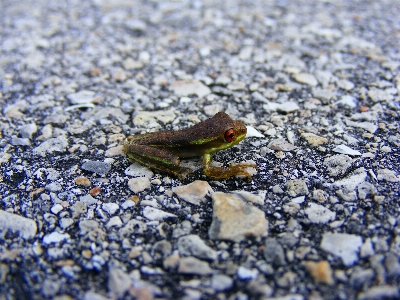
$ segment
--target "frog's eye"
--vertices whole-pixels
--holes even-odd
[[[226,142],[230,143],[235,140],[236,135],[235,137],[235,133],[234,129],[230,128],[232,129],[227,130],[224,135],[224,137],[226,141]]]

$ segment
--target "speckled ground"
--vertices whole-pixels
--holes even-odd
[[[12,1],[2,0],[0,4],[0,299],[241,299],[399,299],[400,253],[399,201],[400,163],[399,154],[400,68],[400,6],[398,1],[169,1]],[[182,161],[194,174],[182,180],[132,163],[121,153],[121,144],[128,135],[152,131],[182,129],[214,116],[220,110],[247,125],[248,137],[238,145],[215,155],[216,164],[255,163],[258,169],[248,169],[253,179],[234,178],[218,181],[204,176],[198,159]]]

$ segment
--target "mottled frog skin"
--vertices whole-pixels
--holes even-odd
[[[247,130],[245,125],[238,121],[233,120],[225,113],[219,112],[211,118],[185,129],[174,131],[165,131],[129,136],[123,144],[123,153],[130,159],[143,165],[155,170],[172,174],[182,179],[182,174],[188,172],[188,169],[180,166],[180,159],[184,158],[202,156],[202,162],[204,174],[213,178],[223,179],[238,175],[245,175],[251,182],[251,176],[245,169],[249,167],[255,167],[255,164],[244,164],[230,165],[228,168],[212,166],[211,161],[212,155],[217,151],[229,148],[239,143],[246,135]]]

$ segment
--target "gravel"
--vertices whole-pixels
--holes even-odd
[[[0,16],[0,249],[0,299],[15,299],[370,299],[399,299],[400,241],[399,191],[400,103],[399,7],[397,1],[226,1],[138,1],[70,1],[66,3],[27,0],[23,3],[3,0]],[[182,159],[181,163],[194,173],[182,180],[131,162],[123,155],[121,143],[128,135],[186,128],[212,116],[221,110],[248,126],[248,137],[233,148],[218,152],[213,159],[216,165],[245,162],[257,164],[251,182],[239,177],[216,181],[203,175],[200,158]]]

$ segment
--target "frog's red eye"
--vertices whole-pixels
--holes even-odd
[[[235,140],[235,133],[234,129],[230,129],[226,131],[224,137],[226,141],[226,142],[230,143]]]

